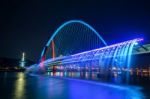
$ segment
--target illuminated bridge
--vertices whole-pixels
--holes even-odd
[[[40,71],[50,69],[55,70],[58,68],[62,70],[64,70],[68,68],[72,68],[76,69],[81,68],[90,68],[92,67],[99,68],[102,70],[114,67],[114,66],[117,67],[130,68],[131,55],[134,54],[138,54],[149,53],[150,50],[148,45],[146,45],[138,44],[144,39],[142,38],[137,38],[119,43],[111,45],[107,45],[106,41],[102,38],[102,37],[93,27],[86,23],[82,21],[78,20],[73,20],[66,22],[59,27],[52,35],[43,49],[41,56],[40,63],[36,64],[35,64],[28,69],[37,71],[42,70]]]
[[[107,59],[107,62],[109,58],[110,59],[111,59],[111,61],[108,61],[111,62],[112,61],[112,57],[113,58],[118,60],[118,61],[122,61],[124,58],[130,57],[134,45],[137,45],[138,42],[144,40],[140,38],[136,38],[138,39],[135,39],[124,42],[112,45],[100,48],[92,50],[79,53],[67,56],[62,56],[54,58],[49,59],[41,63],[42,64],[45,66],[54,65],[60,65],[69,64],[76,63],[80,63],[88,61],[97,60],[100,62],[104,62],[104,59]],[[119,60],[119,59],[123,59],[122,60]]]

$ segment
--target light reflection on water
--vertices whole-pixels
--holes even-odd
[[[137,89],[135,88],[130,87],[132,88],[129,87],[131,86],[119,86],[108,84],[101,83],[97,83],[93,82],[95,83],[89,81],[89,82],[87,81],[86,83],[90,83],[92,85],[89,85],[89,87],[92,86],[92,89],[91,89],[87,87],[83,86],[82,87],[80,83],[74,84],[70,84],[69,86],[71,87],[69,87],[71,91],[69,91],[71,95],[70,94],[71,98],[72,99],[80,99],[82,97],[84,99],[112,99],[110,98],[119,99],[143,99],[144,97],[142,93],[141,93],[137,87]],[[97,85],[99,86],[94,86]],[[88,95],[86,94],[89,93]]]
[[[100,91],[95,93],[97,93],[95,97],[95,94],[94,96],[92,95],[88,95],[88,97],[87,97],[83,95],[81,96],[85,98],[85,99],[90,97],[90,99],[92,98],[94,99],[98,97],[101,99],[110,99],[111,96],[111,98],[120,99],[144,99],[144,96],[140,90],[143,88],[130,86],[125,85],[124,88],[122,85],[121,87],[116,85],[107,84],[103,84],[99,82],[98,83],[94,82],[94,84],[99,85],[100,85],[101,88],[97,91]],[[105,78],[98,78],[97,76],[97,72],[48,72],[47,75],[53,77],[62,77],[63,79],[67,79],[72,80],[72,78],[78,78],[90,80],[102,80],[107,79],[108,81],[107,77]],[[72,87],[70,87],[72,91],[70,92],[73,92],[71,96],[72,96],[71,99],[77,99],[81,98],[79,96],[80,92],[83,92],[85,95],[86,93],[88,89],[89,88],[84,88],[82,85],[82,88],[78,88],[79,86],[77,85],[76,87],[76,84],[71,86],[71,84],[69,85]],[[121,76],[116,74],[117,73],[114,73],[114,77],[110,77],[110,82],[113,83],[111,82],[118,84],[122,84],[123,82],[122,78]],[[113,94],[109,96],[108,94],[112,93],[110,94]],[[89,90],[89,94],[90,92],[92,90]],[[89,81],[85,81],[86,83]],[[102,94],[98,94],[99,92]],[[74,80],[76,81],[78,79]],[[63,77],[68,77],[66,78]]]
[[[48,76],[31,74],[27,75],[24,73],[7,73],[5,86],[1,86],[7,90],[11,90],[11,93],[7,93],[6,95],[0,96],[0,99],[10,99],[10,95],[8,94],[13,94],[12,97],[14,99],[82,99],[112,99],[110,98],[119,99],[144,99],[144,96],[142,92],[140,87],[126,86],[117,85],[99,82],[70,78],[66,78],[60,77],[62,78],[56,77],[52,77]],[[54,74],[62,76],[66,75],[66,77],[70,75],[71,77],[75,76],[75,75],[79,77],[80,76],[85,77],[88,79],[89,79],[89,75],[91,75],[91,77],[95,77],[95,74],[90,74],[86,73],[81,74],[77,73],[78,74],[73,73],[73,72],[69,74],[67,73],[66,73],[59,72]],[[13,83],[14,81],[14,87],[12,88],[9,87],[9,83],[10,79]],[[118,81],[119,78],[116,77],[114,80]],[[50,75],[51,75],[51,73],[47,74]],[[13,77],[10,76],[14,75],[13,76]]]
[[[109,81],[109,82],[118,84],[121,83],[119,84],[126,83],[127,85],[127,79],[125,73],[119,74],[117,73],[119,72],[113,72],[108,75],[101,75],[104,77],[98,77],[99,72],[76,72],[72,71],[66,72],[61,71],[59,72],[48,72],[45,74],[49,76],[53,76],[56,77],[54,76],[62,77],[77,78],[91,80],[96,80],[105,81]],[[133,72],[131,72],[130,75],[131,78],[128,79],[129,81],[133,79],[134,78],[136,80],[140,78],[140,77],[144,77],[142,78],[146,77],[149,78],[150,76],[149,76],[150,74],[145,73],[141,73],[137,75],[133,74]]]
[[[22,73],[17,73],[17,78],[15,82],[14,96],[13,99],[24,99],[25,97],[25,84],[26,84],[25,80],[26,82],[25,78],[25,74],[21,72]]]

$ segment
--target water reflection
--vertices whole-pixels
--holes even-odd
[[[107,83],[95,82],[88,80],[75,79],[73,78],[80,77],[85,77],[85,79],[89,79],[91,74],[91,77],[93,77],[93,80],[96,76],[96,73],[82,72],[52,72],[47,74],[49,74],[48,78],[49,80],[50,81],[45,81],[47,79],[41,80],[44,81],[44,82],[39,85],[43,84],[48,84],[48,89],[49,95],[50,95],[52,99],[82,99],[80,98],[87,99],[108,99],[112,98],[117,99],[143,99],[144,97],[139,88],[141,87],[139,87],[125,86],[109,84]],[[121,83],[120,78],[120,77],[118,76],[116,76],[112,81]],[[57,77],[58,76],[60,77],[64,76],[67,78],[49,78],[50,75],[53,76]],[[46,86],[45,88],[47,88]]]
[[[69,92],[68,90],[70,97],[70,99],[80,99],[82,97],[84,99],[112,99],[110,98],[115,99],[145,99],[145,98],[141,92],[140,91],[138,87],[131,87],[130,89],[130,86],[125,86],[125,87],[113,85],[109,84],[92,82],[88,81],[84,81],[76,82],[79,80],[72,80],[72,83],[69,84]],[[88,88],[87,86],[88,84]]]
[[[106,83],[96,81],[85,80],[70,78],[68,77],[69,75],[73,77],[74,76],[81,77],[81,75],[86,78],[84,79],[89,79],[90,77],[95,77],[96,74],[94,72],[93,75],[87,72],[88,73],[77,73],[73,72],[69,74],[66,72],[53,73],[49,72],[48,75],[66,76],[66,79],[64,76],[63,78],[53,77],[40,75],[32,74],[27,75],[23,73],[7,73],[7,77],[5,86],[1,86],[4,90],[3,92],[7,94],[3,94],[3,96],[0,95],[0,99],[48,99],[82,99],[80,98],[87,99],[112,99],[110,98],[119,99],[145,99],[145,93],[148,97],[149,95],[149,88],[144,94],[141,90],[142,87],[135,87],[121,84],[117,85]],[[116,82],[120,83],[119,80],[120,80],[119,75],[114,78],[115,79],[112,78],[110,82]],[[148,80],[146,80],[147,84],[147,86],[142,88],[147,89],[149,85]],[[134,78],[133,78],[133,82],[136,86],[137,82]],[[142,79],[141,78],[137,79],[140,81],[139,83],[141,83]],[[2,81],[0,83],[1,84],[4,82]],[[4,76],[5,78],[4,74],[0,74]],[[9,87],[12,85],[14,87]]]
[[[4,75],[4,81],[3,79],[4,83],[5,84],[7,80],[7,72],[5,72]]]
[[[74,72],[68,71],[70,72],[47,72],[48,77],[49,76],[58,77],[63,77],[76,78],[80,79],[93,80],[107,82],[117,84],[127,84],[132,83],[131,84],[136,81],[141,77],[146,77],[147,74],[144,74],[142,73],[138,75],[135,75],[135,73],[133,74],[132,72],[130,75],[130,79],[127,80],[125,73],[123,71],[121,74],[117,72],[114,72],[108,75],[100,75],[100,77],[98,76],[99,72],[76,72],[72,71]],[[127,82],[128,80],[128,83]]]
[[[25,99],[25,83],[26,85],[25,78],[25,74],[21,72],[22,73],[17,73],[17,78],[15,82],[14,96],[13,99]]]
[[[97,76],[98,72],[73,72],[69,71],[71,72],[47,72],[46,75],[51,76],[65,77],[77,78],[86,79],[90,79],[95,80],[99,79]]]

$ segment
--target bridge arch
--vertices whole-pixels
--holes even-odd
[[[95,34],[102,42],[106,47],[107,45],[106,41],[102,38],[102,37],[92,26],[85,22],[80,20],[72,20],[68,21],[59,26],[52,35],[46,44],[42,51],[41,56],[41,60],[42,58],[46,53],[48,46],[50,46],[50,44],[54,38],[59,32],[60,31],[66,26],[72,23],[78,23],[83,25],[90,29],[92,31],[94,32],[92,33],[96,33]]]

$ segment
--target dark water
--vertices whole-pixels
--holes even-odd
[[[4,72],[0,73],[0,99],[112,99],[150,99],[150,97],[148,97],[148,94],[150,94],[149,89],[149,78],[142,79],[140,78],[136,80],[139,80],[138,83],[131,83],[131,85],[136,85],[134,86],[130,86],[119,84],[116,85],[107,83],[103,83],[100,81],[93,81],[76,79],[68,78],[60,78],[47,76],[43,76],[31,75],[20,72],[20,73],[7,72]]]

